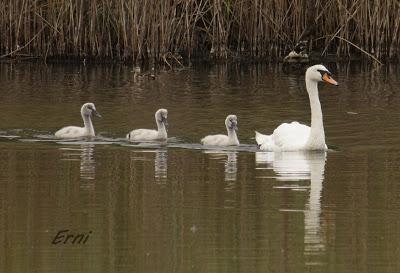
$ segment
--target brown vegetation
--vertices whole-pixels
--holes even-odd
[[[0,57],[27,56],[45,58],[49,57],[102,58],[137,62],[143,60],[164,61],[173,60],[178,61],[180,56],[187,58],[195,56],[205,56],[215,58],[242,57],[269,58],[282,58],[301,39],[310,40],[309,47],[321,55],[334,54],[339,57],[360,56],[368,56],[365,52],[379,59],[389,58],[400,59],[400,0],[394,0],[241,0],[2,0],[0,4]]]

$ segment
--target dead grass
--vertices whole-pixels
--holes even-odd
[[[267,58],[281,58],[301,39],[310,40],[310,48],[324,55],[335,54],[339,57],[358,56],[372,56],[377,59],[400,59],[400,0],[319,0],[313,1],[301,0],[135,0],[5,0],[0,2],[0,57],[24,56],[90,58],[106,58],[137,63],[143,60],[160,61],[173,61],[180,55],[186,58],[197,56],[205,56],[215,58],[244,57]]]

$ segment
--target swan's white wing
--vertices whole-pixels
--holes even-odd
[[[261,150],[272,151],[294,151],[303,150],[308,139],[310,132],[310,127],[296,122],[290,123],[284,123],[277,127],[274,131],[272,135],[264,135],[256,131],[256,141],[259,146]]]
[[[297,122],[293,122],[291,123],[284,123],[277,127],[274,131],[272,136],[276,151],[290,151],[303,150],[308,140],[310,133],[311,127],[301,124]]]
[[[137,129],[132,131],[127,135],[127,139],[133,141],[146,141],[157,140],[159,137],[158,131],[154,130],[146,129]]]

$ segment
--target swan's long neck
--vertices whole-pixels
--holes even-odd
[[[90,115],[86,115],[83,113],[82,112],[82,116],[84,123],[84,127],[87,132],[88,136],[95,136],[95,133],[93,125],[91,119]]]
[[[159,138],[167,138],[167,132],[164,122],[159,121],[157,118],[156,120],[158,131]]]
[[[323,123],[323,119],[321,105],[319,99],[317,82],[306,78],[306,87],[309,94],[310,105],[311,109],[311,129],[309,138],[307,142],[307,148],[315,150],[325,150],[325,137]]]
[[[229,140],[232,143],[230,144],[234,144],[238,145],[239,143],[239,142],[236,131],[235,129],[230,129],[232,128],[227,127],[227,132]]]

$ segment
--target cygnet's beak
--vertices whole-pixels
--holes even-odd
[[[92,112],[94,115],[100,118],[102,118],[102,117],[99,112],[98,112],[94,109],[93,108]]]
[[[168,122],[166,117],[162,116],[161,115],[161,120],[158,121],[165,125],[166,131],[168,128]]]
[[[329,73],[325,73],[322,78],[323,80],[324,81],[333,85],[337,86],[339,85],[338,82],[333,79],[330,75],[327,74]]]
[[[166,118],[163,118],[163,122],[166,128],[167,130],[168,128],[168,122]]]
[[[238,131],[238,127],[236,122],[233,122],[232,125],[232,129],[235,129],[233,130]]]

